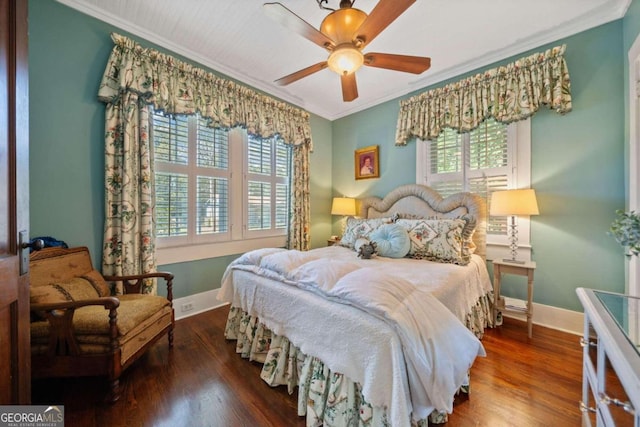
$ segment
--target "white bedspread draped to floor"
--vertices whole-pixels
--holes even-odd
[[[332,372],[317,358],[307,356],[297,348],[284,336],[274,334],[260,322],[258,318],[248,314],[238,307],[231,307],[224,336],[231,340],[237,340],[236,351],[243,357],[263,364],[261,378],[271,386],[285,385],[291,395],[298,386],[298,416],[305,416],[307,426],[385,426],[389,426],[386,409],[373,406],[366,402],[362,395],[360,385],[340,373]],[[481,337],[486,327],[491,325],[491,294],[480,299],[467,316],[466,326]],[[412,422],[415,427],[427,427],[428,423],[439,424],[447,422],[448,416],[446,412],[434,411],[428,418]],[[460,392],[469,393],[469,383],[460,387]]]

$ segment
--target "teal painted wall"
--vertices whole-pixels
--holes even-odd
[[[64,240],[73,246],[84,245],[90,249],[95,265],[99,265],[102,243],[101,233],[104,215],[104,105],[96,100],[97,89],[111,49],[109,35],[110,28],[99,21],[89,19],[60,4],[48,1],[29,1],[30,135],[30,218],[31,236],[51,235]]]
[[[545,109],[532,118],[532,185],[537,191],[541,215],[532,218],[532,242],[536,264],[534,300],[538,303],[581,311],[575,292],[576,287],[589,287],[624,292],[624,259],[622,249],[606,233],[617,209],[624,207],[624,105],[622,20],[614,22],[506,59],[501,64],[562,43],[567,43],[566,57],[572,81],[573,111],[563,117]],[[385,194],[398,185],[415,182],[415,142],[403,147],[394,147],[394,140],[399,100],[392,101],[335,121],[333,127],[334,194],[343,194],[354,197]],[[380,179],[356,181],[353,176],[353,150],[372,144],[380,144]],[[526,287],[508,275],[503,282],[503,294],[526,300]],[[408,96],[448,83],[443,83],[414,92]],[[497,63],[484,68],[494,68]],[[334,221],[334,231],[339,226]],[[460,76],[448,81],[460,80]]]
[[[567,45],[566,57],[572,81],[573,111],[564,117],[547,110],[532,118],[532,186],[537,189],[541,214],[532,221],[532,244],[535,250],[534,257],[537,262],[535,300],[539,303],[576,310],[581,308],[575,294],[575,287],[597,288],[617,292],[625,292],[624,251],[607,232],[615,216],[615,210],[624,208],[625,200],[624,165],[624,126],[622,22],[617,21],[563,40]],[[526,294],[521,291],[513,293],[521,298]]]
[[[87,245],[92,253],[94,265],[99,266],[101,261],[104,212],[104,105],[97,100],[97,90],[113,44],[110,38],[110,32],[126,33],[108,24],[82,14],[52,0],[30,0],[29,5],[30,128],[30,216],[31,236],[51,235],[64,240],[71,246]],[[332,194],[331,185],[331,121],[312,115],[311,122],[314,150],[311,156],[311,210],[312,226],[310,231],[314,247],[324,245],[331,229],[330,204]],[[182,297],[217,288],[225,268],[234,255],[192,262],[158,266],[176,275],[174,290],[175,297]],[[129,35],[147,46],[167,51],[153,44]]]

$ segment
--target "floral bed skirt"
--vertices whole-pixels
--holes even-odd
[[[238,307],[231,307],[227,321],[225,332],[225,337],[230,340],[237,340],[236,351],[243,357],[263,364],[260,376],[268,384],[272,386],[286,385],[291,395],[298,386],[298,416],[306,416],[306,426],[389,426],[385,408],[370,405],[362,396],[360,385],[342,374],[330,371],[318,358],[305,355],[285,337],[274,334],[260,322],[258,318],[248,314]],[[478,302],[467,319],[466,326],[480,338],[486,326],[492,326],[491,296],[488,295]],[[448,417],[446,412],[433,411],[427,419],[411,422],[414,427],[427,427],[429,423],[440,424],[447,422]],[[458,390],[463,393],[469,393],[469,381]]]

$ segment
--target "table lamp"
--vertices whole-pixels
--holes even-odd
[[[492,193],[490,204],[490,216],[511,216],[511,222],[509,225],[509,239],[511,254],[511,259],[502,259],[505,262],[520,264],[524,264],[526,261],[517,260],[517,226],[515,220],[515,216],[520,215],[538,215],[539,212],[534,189],[513,189],[515,190],[496,191]]]
[[[343,215],[341,234],[344,232],[345,222],[345,216],[351,216],[356,214],[356,206],[354,198],[340,197],[334,197],[332,202],[331,215]]]

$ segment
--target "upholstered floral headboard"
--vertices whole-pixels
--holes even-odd
[[[470,215],[475,219],[476,225],[472,240],[476,247],[474,253],[486,259],[486,203],[481,197],[467,192],[457,193],[448,197],[444,198],[435,190],[427,186],[416,184],[410,184],[398,187],[382,198],[376,197],[368,197],[359,200],[358,216],[365,218],[377,218],[397,215],[414,218],[455,218]]]

